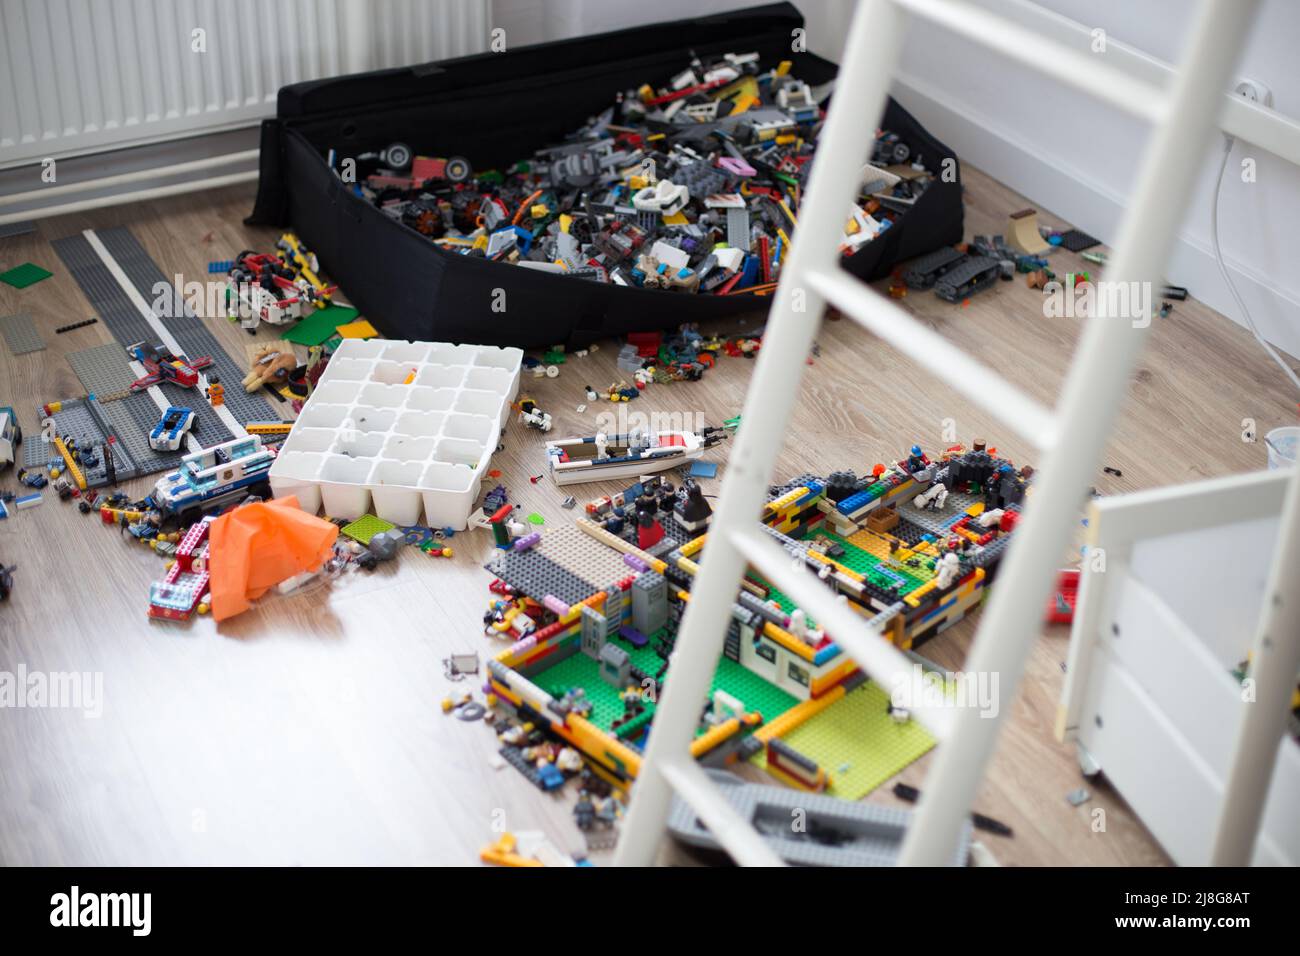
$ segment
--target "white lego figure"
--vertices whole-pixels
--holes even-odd
[[[960,560],[955,552],[949,551],[938,560],[936,567],[936,583],[938,588],[943,589],[950,587],[953,583],[960,571]]]
[[[807,635],[807,630],[806,613],[801,609],[796,608],[789,616],[789,621],[788,630],[790,634],[799,639],[805,639]]]
[[[998,525],[1004,513],[1004,509],[993,509],[981,513],[975,521],[982,528],[986,529]]]
[[[596,451],[596,459],[602,459],[607,457],[607,436],[602,432],[598,432],[595,437]]]
[[[921,509],[932,507],[937,510],[943,510],[948,494],[948,490],[945,484],[938,482],[921,494],[912,499],[916,508]]]

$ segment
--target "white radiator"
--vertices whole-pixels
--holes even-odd
[[[357,70],[398,66],[479,52],[488,48],[491,0],[58,0],[0,0],[0,169],[42,160],[250,125],[274,112],[277,89],[290,83]]]

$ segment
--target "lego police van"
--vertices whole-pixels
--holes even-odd
[[[205,513],[210,513],[250,495],[271,496],[267,475],[275,456],[274,450],[262,446],[260,437],[253,435],[230,441],[184,457],[178,470],[166,474],[157,482],[152,496],[155,505],[165,518],[179,518],[182,524],[191,523]]]

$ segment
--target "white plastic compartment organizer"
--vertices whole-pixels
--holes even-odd
[[[516,348],[382,340],[345,340],[338,348],[298,418],[269,474],[275,497],[296,495],[300,506],[311,514],[323,509],[331,517],[354,519],[371,512],[402,527],[423,522],[433,528],[465,529],[483,476],[518,391],[523,352]]]

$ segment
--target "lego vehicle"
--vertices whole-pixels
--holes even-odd
[[[267,475],[275,457],[274,450],[263,447],[258,435],[233,440],[184,457],[180,467],[159,479],[152,494],[153,502],[165,519],[178,519],[181,525],[191,525],[207,513],[213,513],[250,495],[271,498],[271,491]]]
[[[161,344],[150,346],[143,342],[138,342],[126,348],[128,355],[144,367],[147,374],[130,385],[130,392],[142,391],[159,383],[170,382],[186,388],[195,388],[198,384],[198,371],[213,365],[213,360],[209,355],[193,359],[174,355]]]
[[[186,436],[194,427],[196,416],[193,410],[185,407],[171,406],[165,410],[158,423],[148,436],[148,445],[156,451],[178,451]]]
[[[286,260],[274,255],[249,251],[241,252],[227,276],[227,313],[230,318],[238,318],[242,328],[252,334],[261,322],[277,325],[287,325],[303,317],[305,306],[314,305],[324,309],[337,286],[325,285],[316,275],[317,262],[315,256],[305,249],[293,234],[284,234],[279,242],[286,255]]]
[[[419,190],[435,182],[460,183],[468,181],[472,175],[472,167],[468,160],[462,157],[441,158],[417,156],[410,162],[409,169],[399,168],[383,168],[368,176],[365,184],[379,193],[389,190]],[[383,154],[392,159],[392,147]]]
[[[14,464],[17,454],[17,449],[22,441],[22,434],[12,407],[0,407],[0,471]]]
[[[634,431],[630,434],[564,439],[548,442],[546,446],[552,479],[559,485],[641,476],[676,467],[701,457],[705,450],[724,439],[727,434],[720,428],[705,428],[700,433],[670,431],[646,434]]]

